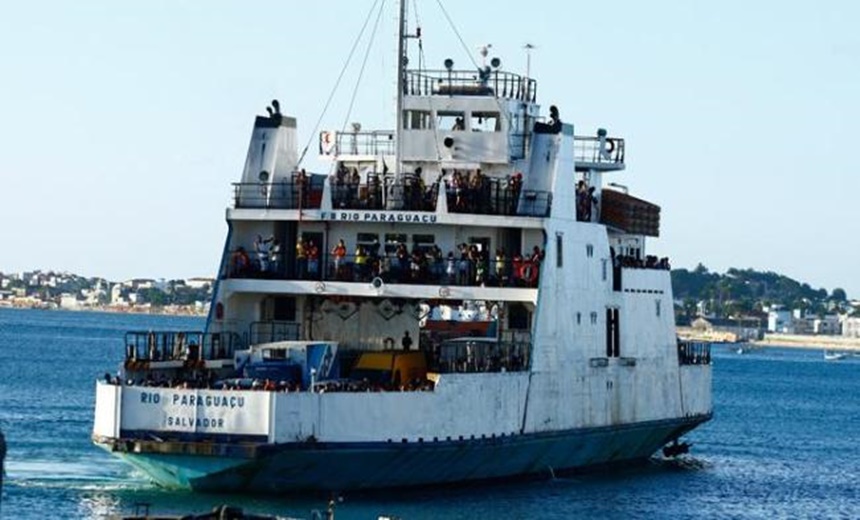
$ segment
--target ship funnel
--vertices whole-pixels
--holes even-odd
[[[269,116],[258,116],[255,120],[242,177],[241,182],[252,184],[270,184],[290,181],[298,163],[296,119],[281,115],[279,102],[275,99],[267,109]]]

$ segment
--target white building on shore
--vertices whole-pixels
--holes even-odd
[[[842,336],[849,338],[860,338],[860,317],[848,317],[843,320],[842,325]]]

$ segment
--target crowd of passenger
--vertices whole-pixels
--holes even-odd
[[[614,258],[614,265],[621,267],[630,268],[659,269],[657,270],[670,270],[671,268],[668,257],[659,258],[653,255],[647,255],[644,260],[638,257],[630,255],[616,255]]]
[[[348,255],[345,243],[341,238],[331,251],[327,280],[370,282],[376,277],[387,283],[438,284],[468,286],[528,287],[536,284],[540,265],[544,258],[544,251],[537,246],[527,255],[516,254],[510,259],[503,248],[498,248],[492,257],[476,245],[460,244],[456,251],[449,251],[445,256],[437,244],[424,247],[416,245],[410,250],[401,242],[389,253],[379,254],[380,246],[377,241],[370,245],[357,245],[354,255]],[[313,278],[302,270],[303,263],[299,261],[297,274],[298,279]]]
[[[482,173],[481,169],[469,170],[444,170],[439,180],[428,185],[425,181],[420,166],[414,172],[406,174],[396,180],[386,178],[375,172],[366,172],[366,182],[362,183],[362,175],[356,167],[348,167],[341,164],[330,179],[332,191],[332,208],[337,209],[380,209],[392,208],[415,211],[435,211],[438,192],[441,183],[444,187],[449,212],[460,213],[515,215],[523,183],[522,174],[518,172],[503,179],[491,178]]]
[[[433,391],[435,387],[435,383],[429,379],[415,378],[405,383],[370,381],[368,379],[356,380],[334,380],[317,382],[314,386],[314,391],[318,393],[349,392],[354,393],[389,392],[394,392]]]
[[[449,251],[446,256],[438,245],[414,246],[411,250],[403,243],[387,245],[388,251],[383,251],[378,241],[368,244],[357,244],[351,255],[344,240],[340,238],[329,253],[321,258],[320,248],[313,241],[299,238],[296,245],[295,263],[292,275],[297,280],[325,280],[359,282],[370,282],[377,277],[386,283],[425,284],[493,287],[535,287],[545,252],[537,245],[528,253],[509,256],[504,248],[497,248],[494,254],[479,249],[477,245],[460,244],[455,251]],[[263,240],[259,234],[254,246],[255,254],[254,261],[242,246],[231,253],[227,276],[234,278],[275,278],[283,276],[281,247],[274,238]]]
[[[251,254],[242,245],[231,253],[229,269],[230,277],[242,278],[247,277],[275,277],[282,273],[282,250],[280,242],[272,235],[265,239],[258,233],[253,244]]]
[[[518,172],[504,179],[492,179],[482,174],[480,169],[468,171],[453,170],[449,178],[445,178],[445,188],[449,211],[456,213],[495,214],[510,215],[516,214],[517,206],[522,186],[522,174]]]
[[[381,210],[387,207],[415,211],[435,211],[438,182],[428,186],[422,176],[422,170],[419,166],[414,173],[406,174],[396,180],[391,178],[383,180],[383,176],[375,172],[366,172],[366,182],[362,184],[361,175],[356,167],[349,168],[341,164],[330,179],[332,194],[332,208],[337,209],[370,209]]]
[[[109,384],[155,388],[222,390],[264,391],[290,393],[303,392],[301,381],[292,381],[241,377],[219,378],[214,370],[181,370],[147,370],[141,374],[123,379],[118,373],[115,377],[108,373],[104,373],[104,381]],[[365,378],[358,380],[348,379],[326,380],[316,382],[313,386],[313,391],[319,393],[344,392],[382,392],[433,391],[435,382],[424,378],[416,378],[403,383],[396,381],[372,381]]]

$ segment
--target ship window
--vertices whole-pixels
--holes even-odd
[[[581,312],[577,312],[576,315],[577,326],[581,324]]]
[[[397,250],[397,246],[402,243],[405,244],[407,241],[407,234],[387,233],[385,235],[385,252],[390,254],[395,252]]]
[[[458,111],[438,111],[436,119],[436,128],[442,130],[465,130],[464,116],[464,112]]]
[[[435,246],[435,235],[427,234],[414,234],[412,237],[413,245],[419,249],[425,251]]]
[[[658,300],[655,300],[656,309],[656,316],[659,317],[661,316],[661,302],[658,298]]]
[[[598,317],[597,312],[591,312],[590,316],[591,324],[596,325],[597,323],[597,319]]]
[[[420,110],[405,110],[403,119],[404,123],[404,129],[411,129],[415,130],[426,129],[432,129],[432,119],[430,111]]]
[[[594,249],[593,245],[591,244],[587,244],[586,247],[586,253],[589,258],[593,257]]]
[[[378,253],[379,239],[378,234],[370,233],[358,233],[356,240],[356,246],[363,246],[366,251],[373,253],[373,252]]]
[[[562,267],[563,263],[563,234],[557,232],[556,239],[556,245],[557,267]]]
[[[608,259],[604,258],[603,260],[602,258],[602,280],[605,281],[607,280],[608,263]]]
[[[501,130],[499,113],[493,112],[472,112],[470,120],[470,128],[472,131],[483,132],[497,132]]]

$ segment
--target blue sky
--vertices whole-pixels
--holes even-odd
[[[279,98],[284,112],[298,118],[301,144],[308,139],[372,1],[280,2],[171,1],[123,2],[106,1],[54,2],[5,2],[0,17],[0,272],[36,268],[66,270],[118,280],[133,277],[185,277],[214,274],[227,230],[223,213],[243,164],[253,118],[273,98]],[[620,1],[447,2],[443,3],[472,53],[487,42],[509,71],[525,72],[525,43],[536,45],[530,64],[542,105],[558,104],[563,119],[590,136],[600,125],[627,139],[627,170],[613,179],[662,207],[662,237],[650,246],[653,253],[672,258],[673,267],[694,267],[699,261],[717,272],[734,267],[776,271],[828,290],[843,286],[851,297],[860,297],[858,228],[860,183],[853,159],[860,118],[860,32],[856,31],[860,3],[844,1]],[[350,120],[362,122],[364,129],[393,127],[394,1],[388,0]],[[418,0],[427,64],[438,67],[447,56],[463,68],[471,61],[439,11],[437,0]],[[323,128],[341,128],[357,74],[353,64],[323,122]],[[308,166],[321,168],[313,156]]]

